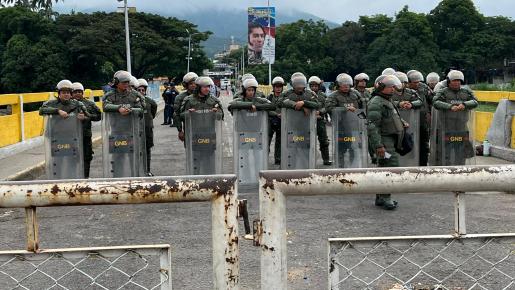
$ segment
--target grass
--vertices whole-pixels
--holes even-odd
[[[476,111],[486,112],[490,112],[494,113],[496,110],[498,104],[497,103],[483,102],[479,102],[479,106],[476,109]]]
[[[472,85],[470,85],[470,88],[474,90],[483,91],[511,91],[515,92],[515,81],[511,82],[513,83],[502,85],[497,85],[485,83],[480,83]]]

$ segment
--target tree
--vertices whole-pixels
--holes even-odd
[[[470,67],[473,62],[474,56],[464,49],[464,44],[470,40],[474,34],[482,30],[484,26],[484,17],[480,14],[471,0],[443,0],[429,13],[428,18],[434,34],[436,43],[441,47],[438,59],[441,67],[452,66],[459,68]]]
[[[345,72],[354,75],[364,71],[365,70],[364,61],[364,57],[366,53],[368,45],[365,29],[358,23],[350,21],[346,21],[341,27],[338,27],[329,31],[326,36],[329,45],[328,49],[329,55],[333,56],[335,69],[330,75],[329,79],[334,80],[339,73]]]
[[[42,9],[47,10],[51,10],[54,1],[56,3],[60,0],[0,0],[0,7],[4,7],[7,5],[12,5],[30,8],[36,10]]]
[[[406,72],[407,70],[414,69],[427,72],[437,69],[436,60],[438,49],[437,45],[433,42],[433,34],[428,21],[424,14],[418,14],[409,11],[406,5],[396,16],[395,20],[391,25],[387,32],[372,42],[365,58],[365,64],[368,72],[377,76],[384,68],[393,66],[395,69]]]

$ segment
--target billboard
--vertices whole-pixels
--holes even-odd
[[[248,65],[259,64],[273,64],[275,60],[275,7],[248,7]]]

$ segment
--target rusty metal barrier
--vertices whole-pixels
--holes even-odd
[[[260,202],[260,219],[257,224],[255,241],[261,248],[261,289],[287,289],[286,196],[307,196],[361,194],[375,194],[387,192],[400,193],[422,193],[449,192],[455,196],[455,211],[454,236],[458,238],[466,236],[465,205],[464,192],[494,191],[499,192],[509,192],[515,190],[515,164],[504,166],[464,166],[442,167],[398,168],[383,168],[324,170],[263,171],[260,174],[259,198]]]
[[[87,205],[131,204],[181,202],[189,202],[210,201],[212,205],[212,230],[214,289],[239,289],[239,257],[237,212],[238,206],[236,183],[238,179],[233,175],[213,175],[211,176],[153,177],[122,179],[102,179],[16,182],[0,182],[0,208],[26,208],[27,251],[37,254],[45,251],[39,249],[38,228],[36,207]]]

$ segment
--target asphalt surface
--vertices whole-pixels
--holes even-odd
[[[41,248],[53,248],[153,244],[172,244],[172,269],[174,289],[212,289],[211,207],[209,203],[174,203],[163,204],[38,208]],[[406,194],[394,196],[400,206],[396,211],[386,211],[374,206],[374,195],[344,196],[288,197],[287,206],[288,248],[288,276],[290,289],[327,289],[327,264],[328,238],[376,236],[452,234],[453,230],[453,196],[449,193],[432,194]],[[482,193],[466,195],[468,233],[490,233],[515,232],[515,195],[494,193]],[[170,176],[185,175],[185,153],[183,145],[177,138],[177,129],[162,125],[162,114],[155,118],[155,146],[152,151],[152,172],[157,176]],[[0,250],[25,249],[24,210],[18,209],[0,209]],[[240,239],[240,289],[260,289],[260,248],[252,246],[252,241]],[[239,198],[248,200],[250,221],[259,218],[258,192],[240,193]],[[97,145],[90,177],[102,177],[101,150]],[[224,133],[224,146],[232,144],[232,118],[226,113]],[[224,173],[233,173],[232,152],[227,149],[224,153]],[[480,159],[481,164],[496,164],[504,162],[491,158]],[[225,106],[233,97],[221,97]],[[321,165],[321,158],[318,158],[318,168],[328,168]],[[243,223],[240,222],[240,235],[243,236]],[[270,169],[278,168],[271,164]]]

